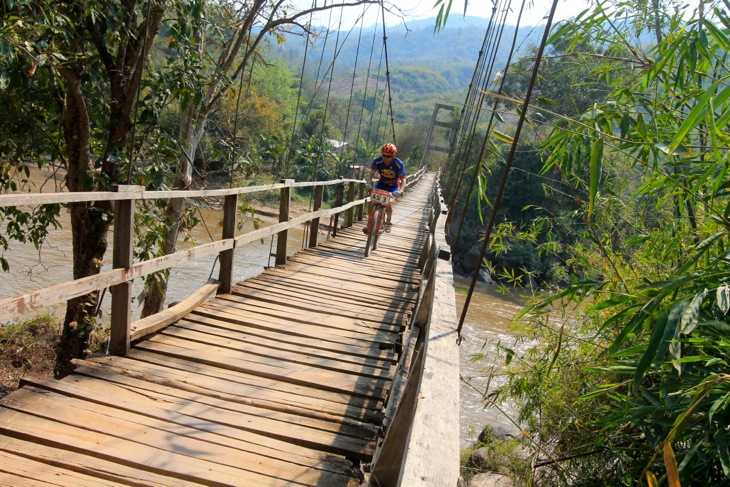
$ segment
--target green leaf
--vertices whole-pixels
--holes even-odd
[[[715,432],[714,439],[715,446],[723,469],[723,472],[726,477],[730,476],[730,454],[728,450],[728,444],[727,431],[722,426]]]
[[[714,401],[712,405],[708,411],[708,419],[711,423],[713,421],[713,417],[721,407],[724,410],[727,406],[729,397],[728,393],[720,398]]]
[[[659,320],[655,322],[652,334],[647,345],[647,349],[641,358],[634,374],[634,387],[636,390],[643,380],[644,377],[649,368],[654,361],[658,349],[662,342],[667,322],[667,315],[663,313]]]
[[[707,108],[711,100],[715,106],[721,105],[730,95],[730,86],[727,86],[715,96],[716,90],[726,82],[723,80],[718,80],[709,87],[704,94],[695,104],[693,108],[687,116],[680,127],[677,131],[673,140],[669,145],[667,150],[672,153],[678,148],[686,136],[700,123],[707,113]]]
[[[694,330],[697,325],[697,318],[699,315],[700,308],[709,290],[705,289],[696,295],[684,310],[680,322],[680,326],[679,333],[685,335],[689,334]]]
[[[588,308],[589,311],[596,311],[604,309],[618,305],[626,302],[631,301],[632,297],[625,295],[615,295],[610,298],[606,300],[601,301],[593,305]]]
[[[722,314],[726,315],[730,309],[730,287],[727,283],[723,283],[717,290],[716,295],[716,304]]]
[[[493,130],[492,133],[494,137],[498,140],[506,143],[511,144],[513,143],[513,138],[508,135],[505,134],[496,130]]]
[[[598,190],[599,183],[601,178],[603,158],[603,139],[600,137],[593,141],[591,150],[590,171],[590,195],[588,212],[588,216],[591,216],[595,207],[595,201]]]

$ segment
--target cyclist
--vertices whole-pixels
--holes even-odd
[[[374,176],[377,172],[380,175],[374,188],[387,191],[395,196],[399,196],[405,189],[406,183],[406,174],[405,165],[402,160],[396,157],[397,149],[393,143],[385,143],[381,148],[381,156],[374,160],[371,165],[371,170],[367,177],[367,188],[371,189]],[[386,208],[386,221],[384,229],[387,233],[391,230],[392,206],[388,205]],[[368,233],[370,222],[368,222],[368,227],[362,229],[364,233]]]

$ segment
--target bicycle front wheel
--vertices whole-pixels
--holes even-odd
[[[368,224],[369,229],[365,246],[364,254],[365,258],[369,256],[371,248],[375,250],[376,248],[379,230],[379,224],[383,211],[381,208],[375,207],[369,217]]]

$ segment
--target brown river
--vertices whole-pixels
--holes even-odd
[[[519,309],[519,300],[496,293],[496,286],[477,283],[462,330],[462,340],[460,348],[461,372],[461,424],[460,433],[462,448],[474,442],[485,424],[492,424],[508,430],[516,429],[498,408],[486,407],[482,397],[488,385],[491,390],[505,381],[498,371],[504,357],[495,360],[496,342],[514,349],[516,345],[508,323]],[[0,300],[67,281],[72,280],[71,242],[68,215],[62,208],[61,215],[61,229],[52,230],[39,252],[31,244],[23,245],[12,242],[10,250],[4,254],[12,269],[0,277]],[[203,285],[211,275],[217,278],[218,270],[214,254],[172,269],[168,302],[182,300]],[[234,283],[262,273],[265,266],[274,264],[270,257],[272,241],[268,241],[250,243],[235,252]],[[199,216],[204,223],[191,232],[192,241],[181,244],[182,248],[211,241],[211,237],[220,238],[219,223],[222,217],[221,211],[203,210]],[[457,314],[461,312],[470,282],[467,278],[455,276]],[[290,232],[289,250],[293,253],[301,248],[303,231]],[[102,304],[102,320],[108,312],[110,297],[107,293]],[[142,309],[134,300],[133,309],[135,320]],[[135,281],[134,296],[142,292],[141,284]],[[53,183],[46,182],[43,191],[54,191]],[[486,357],[476,362],[471,359],[478,353]],[[34,181],[38,186],[45,180],[35,175]],[[508,406],[503,408],[507,414],[513,415]],[[0,224],[0,231],[4,231],[4,226]]]

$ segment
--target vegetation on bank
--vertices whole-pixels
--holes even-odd
[[[620,0],[602,4],[555,28],[542,61],[526,123],[495,219],[485,266],[506,286],[558,284],[560,291],[533,304],[519,318],[524,336],[540,343],[521,356],[502,346],[510,377],[508,385],[488,393],[487,400],[516,399],[529,442],[531,468],[523,480],[534,485],[721,485],[730,479],[727,426],[730,422],[729,322],[730,286],[727,251],[730,247],[729,100],[730,4],[725,0],[704,1],[698,11],[670,2],[639,3]],[[236,183],[261,178],[331,179],[371,157],[387,130],[383,118],[355,131],[356,117],[374,120],[383,109],[383,98],[357,93],[354,112],[345,97],[328,98],[313,79],[299,79],[262,44],[248,44],[232,58],[225,58],[234,31],[246,36],[246,23],[227,2],[152,2],[146,12],[114,3],[33,1],[5,4],[0,41],[0,100],[7,109],[0,130],[0,191],[16,190],[28,163],[59,161],[67,170],[69,191],[105,189],[116,183],[141,184],[151,189],[180,187],[221,174]],[[502,122],[490,133],[480,125],[462,167],[452,167],[443,175],[461,237],[454,245],[455,254],[464,254],[480,242],[506,166],[512,126],[532,78],[535,49],[504,71],[505,85],[498,106]],[[111,222],[108,201],[93,205],[71,205],[75,236],[86,245],[73,254],[80,267],[74,278],[95,274],[106,252],[105,236]],[[150,201],[140,212],[137,257],[162,255],[179,229],[195,223],[193,208],[158,206]],[[3,209],[7,232],[0,234],[0,246],[7,251],[7,238],[40,245],[61,208],[57,206],[29,210]],[[92,295],[69,304],[59,349],[70,357],[88,354],[96,322],[91,314],[99,297]],[[410,79],[421,92],[430,86],[451,87],[454,76],[405,66],[393,72],[393,80]],[[418,162],[424,126],[400,124],[395,128],[401,153]],[[33,348],[20,342],[27,336],[10,327],[5,338],[12,363],[29,367],[27,359],[9,352]],[[254,14],[259,21],[274,18],[268,6]],[[267,40],[283,39],[278,23]],[[335,148],[332,139],[348,141],[345,151]],[[482,139],[487,141],[484,157],[478,155]],[[167,285],[164,275],[152,287]]]
[[[620,1],[601,4],[553,28],[527,116],[528,136],[522,138],[490,241],[489,265],[506,283],[518,285],[530,278],[561,281],[560,291],[540,297],[516,317],[522,336],[538,343],[522,354],[501,346],[509,380],[505,386],[485,393],[487,404],[509,398],[518,402],[519,422],[528,434],[531,472],[526,485],[655,486],[727,485],[730,481],[729,433],[730,415],[730,260],[730,206],[728,202],[730,130],[730,20],[727,1],[703,2],[699,8],[659,2],[640,4]],[[476,174],[477,185],[458,196],[482,207],[476,228],[484,228],[510,145],[509,128],[499,127],[503,135],[491,134],[487,158],[470,161],[463,177]],[[524,58],[505,73],[509,95],[524,95],[535,58]],[[515,108],[506,98],[500,107]]]

